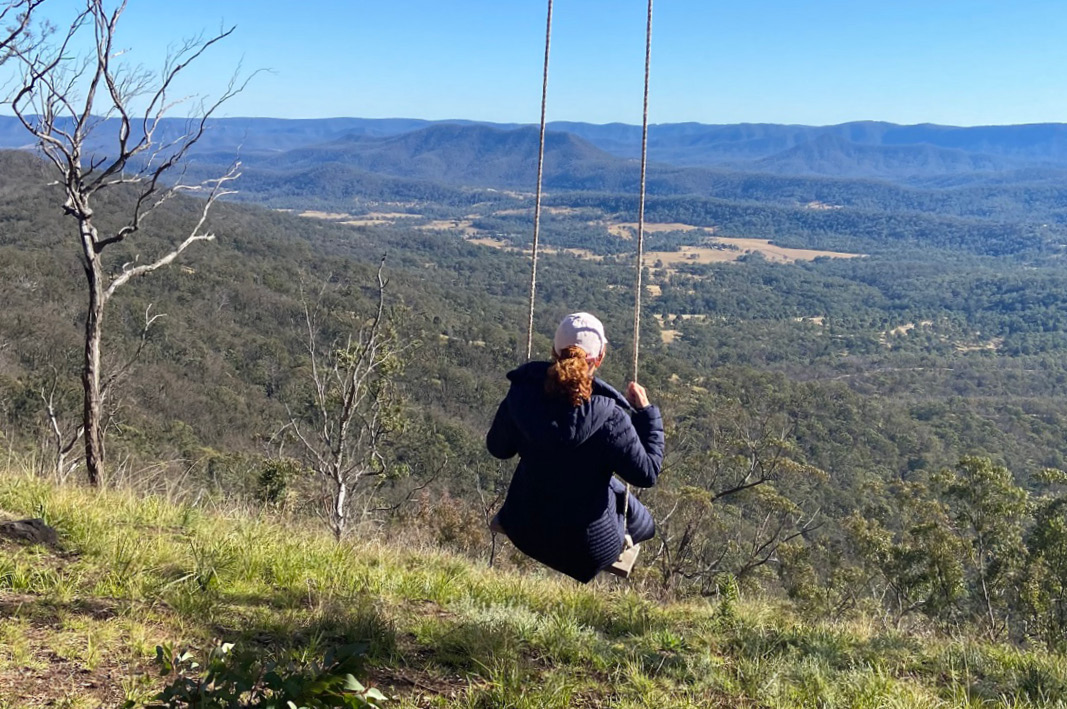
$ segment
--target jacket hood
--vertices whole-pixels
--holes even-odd
[[[507,396],[509,409],[514,421],[524,437],[537,444],[570,447],[577,447],[586,441],[602,427],[613,415],[617,406],[627,411],[633,410],[621,394],[601,380],[594,378],[593,395],[590,400],[579,406],[572,406],[568,402],[548,396],[544,393],[544,384],[550,362],[530,362],[508,373],[507,377],[513,383]]]

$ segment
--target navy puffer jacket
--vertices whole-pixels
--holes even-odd
[[[530,362],[507,374],[512,387],[499,407],[486,440],[490,454],[504,460],[517,454],[521,457],[497,519],[511,540],[521,552],[584,583],[616,560],[623,546],[622,510],[608,484],[613,472],[637,487],[652,487],[660,474],[665,446],[661,414],[654,405],[635,412],[621,394],[599,379],[595,379],[591,400],[577,407],[560,398],[546,395],[544,387],[549,362]]]

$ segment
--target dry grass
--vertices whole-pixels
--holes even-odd
[[[348,226],[387,226],[396,224],[398,220],[411,219],[421,219],[422,215],[416,213],[400,212],[371,212],[361,215],[354,215],[346,213],[326,212],[311,210],[300,211],[299,216],[303,217],[337,222]]]
[[[671,344],[682,336],[681,330],[665,329],[661,329],[661,339],[664,344]]]
[[[508,242],[503,240],[490,237],[471,237],[466,240],[471,243],[498,249],[512,249],[517,250]]]
[[[1000,349],[1003,344],[1004,338],[998,337],[985,342],[973,344],[965,344],[961,343],[956,345],[957,351],[962,352],[985,351],[996,351]]]
[[[839,258],[854,258],[864,256],[860,254],[777,246],[766,239],[725,237],[714,236],[715,229],[681,223],[646,223],[645,228],[646,233],[689,232],[703,236],[704,243],[718,245],[684,245],[677,251],[650,251],[645,254],[648,263],[660,262],[668,273],[674,272],[682,264],[706,264],[735,262],[746,254],[759,253],[768,261],[779,263],[793,263],[813,260],[820,257]],[[432,220],[414,227],[421,230],[457,232],[472,243],[499,249],[520,251],[507,241],[490,236],[473,225],[479,214],[469,214],[461,218]],[[394,211],[369,212],[363,215],[306,210],[299,213],[302,217],[333,221],[350,226],[377,226],[394,225],[400,220],[422,218],[418,213]],[[588,249],[577,248],[543,247],[543,253],[568,254],[587,260],[599,261],[604,257]],[[637,223],[617,222],[604,225],[610,234],[623,239],[632,239],[636,235]],[[501,209],[491,214],[499,216],[532,216],[532,207]],[[564,216],[575,216],[581,213],[581,209],[566,207],[545,207],[547,213]],[[829,209],[830,205],[808,206],[812,208]],[[598,226],[602,222],[589,222]]]
[[[667,322],[663,315],[659,314],[655,314],[655,318],[660,326],[661,341],[665,344],[671,344],[682,336],[682,332],[676,329],[672,329],[667,326]]]

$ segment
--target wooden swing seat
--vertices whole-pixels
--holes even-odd
[[[640,550],[640,544],[634,544],[630,535],[628,533],[625,537],[625,543],[618,559],[611,565],[605,569],[605,571],[622,578],[628,578],[631,574]]]

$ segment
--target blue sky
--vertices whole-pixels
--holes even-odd
[[[650,121],[659,122],[830,124],[865,119],[969,125],[1067,121],[1067,3],[1062,0],[723,0],[659,0],[655,7]],[[226,23],[238,26],[233,37],[189,71],[187,91],[212,92],[240,61],[246,70],[269,68],[225,108],[224,115],[308,118],[329,116],[459,118],[505,122],[535,122],[538,118],[546,4],[544,0],[286,0],[131,0],[121,26],[121,45],[149,68],[157,66],[167,44]],[[646,0],[555,0],[548,111],[549,120],[640,123]],[[77,0],[48,0],[45,6],[57,23],[69,18]]]

